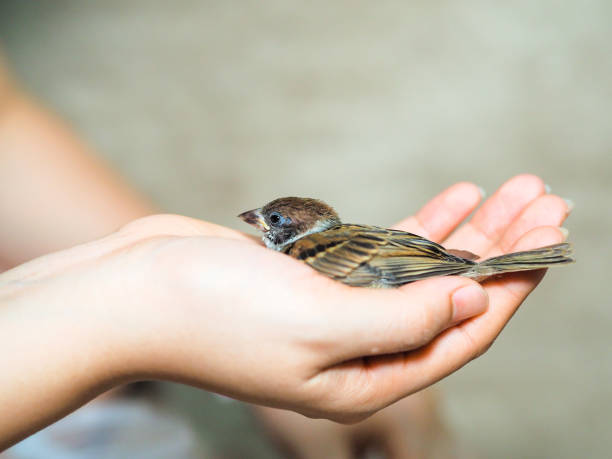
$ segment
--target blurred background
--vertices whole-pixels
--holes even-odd
[[[612,399],[612,312],[606,286],[612,271],[612,213],[609,208],[612,191],[612,3],[605,0],[559,2],[343,1],[330,2],[244,1],[21,2],[4,0],[0,4],[0,43],[16,76],[33,95],[61,116],[133,185],[152,198],[162,209],[246,230],[235,215],[282,195],[301,195],[321,198],[335,206],[344,220],[386,226],[417,210],[427,199],[454,182],[470,180],[491,192],[513,174],[528,172],[542,176],[555,193],[575,201],[575,208],[567,223],[579,262],[571,268],[551,271],[487,354],[440,383],[444,416],[453,432],[483,457],[607,457],[612,449],[611,425]],[[221,457],[281,457],[243,404],[225,402],[203,392],[182,386],[164,385],[163,401],[191,424],[207,447]]]

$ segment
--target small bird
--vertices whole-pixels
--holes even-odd
[[[477,262],[478,256],[467,251],[446,249],[440,245],[425,238],[408,232],[365,225],[343,224],[334,209],[322,201],[310,198],[286,197],[274,200],[262,207],[242,213],[238,217],[263,232],[263,241],[267,247],[279,251],[304,262],[319,272],[336,280],[352,286],[384,288],[397,287],[410,282],[430,277],[444,275],[460,275],[479,279],[501,273],[539,269],[572,263],[570,243],[562,243],[527,251],[506,254]]]

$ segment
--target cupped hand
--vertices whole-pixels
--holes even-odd
[[[544,183],[537,177],[524,175],[513,178],[502,186],[477,212],[467,225],[452,233],[479,204],[481,197],[477,187],[468,183],[456,184],[437,196],[413,217],[408,218],[397,224],[396,228],[420,234],[451,248],[466,249],[487,257],[514,250],[528,249],[560,241],[563,236],[556,227],[561,224],[569,212],[567,204],[558,197],[546,193]],[[415,390],[413,382],[425,386],[451,372],[486,350],[527,295],[537,284],[544,274],[540,272],[518,273],[487,281],[484,285],[491,300],[491,307],[486,313],[451,328],[421,349],[385,357],[372,357],[351,362],[338,372],[356,388],[361,388],[380,404],[382,399],[392,401]],[[350,457],[356,439],[365,437],[374,444],[383,447],[390,457],[418,457],[431,455],[432,451],[440,447],[440,434],[444,433],[428,391],[422,391],[394,405],[394,410],[381,410],[365,422],[348,426],[333,425],[324,420],[311,420],[290,412],[261,407],[256,410],[272,432],[281,438],[282,442],[301,457],[319,457],[326,456]],[[371,380],[365,384],[356,384],[366,372]],[[333,386],[335,377],[325,375],[320,379],[331,379]],[[403,289],[419,287],[416,283]]]
[[[142,372],[193,384],[251,402],[291,409],[312,416],[350,422],[364,418],[377,410],[444,377],[486,350],[524,299],[543,277],[543,271],[508,275],[479,284],[463,277],[440,277],[389,290],[351,288],[327,278],[291,258],[265,248],[250,237],[229,229],[176,216],[156,216],[134,222],[119,232],[134,239],[149,237],[137,251],[139,263],[149,265],[141,274],[148,282],[146,308],[157,312],[150,315],[140,339],[148,338],[151,360],[143,359]],[[442,193],[415,216],[396,226],[444,243],[447,247],[465,249],[487,257],[510,251],[528,249],[561,241],[564,237],[558,226],[569,212],[562,198],[546,194],[544,183],[535,176],[519,176],[504,184],[478,211],[470,222],[451,235],[452,231],[477,205],[481,196],[475,185],[460,183]],[[487,296],[491,306],[487,312]]]
[[[444,284],[450,278],[437,278],[410,284],[396,291],[413,299],[417,293],[431,287],[430,303],[414,309],[422,314],[416,322],[421,330],[434,330],[421,341],[421,345],[380,354],[376,352],[347,361],[315,377],[316,384],[335,388],[339,385],[362,397],[363,403],[358,406],[367,414],[368,405],[374,411],[431,384],[455,371],[487,350],[520,305],[541,280],[546,270],[507,274],[486,280],[482,284],[490,302],[487,311],[453,326],[447,321],[438,322],[445,311],[434,306],[443,304],[450,287]],[[503,184],[483,205],[468,223],[453,232],[452,231],[479,203],[478,189],[474,185],[461,183],[449,188],[424,207],[418,214],[399,223],[396,228],[419,234],[442,243],[445,247],[467,250],[486,258],[504,253],[530,249],[560,242],[566,237],[559,227],[570,211],[566,201],[555,195],[547,194],[545,185],[540,178],[530,175],[520,175]],[[415,323],[399,322],[397,326],[406,329]]]
[[[49,422],[108,386],[137,379],[158,378],[184,382],[255,403],[294,410],[307,415],[347,422],[360,420],[391,403],[437,381],[485,351],[526,296],[538,283],[544,272],[517,273],[484,282],[484,289],[470,279],[459,277],[432,278],[396,289],[378,290],[349,287],[325,277],[296,260],[263,247],[255,239],[240,232],[185,217],[160,215],[137,220],[106,238],[29,262],[0,276],[0,284],[8,305],[3,311],[18,322],[42,314],[51,321],[24,345],[22,333],[4,333],[8,344],[21,339],[20,360],[14,364],[26,368],[25,346],[35,346],[46,335],[62,344],[48,349],[62,356],[61,371],[50,357],[44,366],[33,366],[43,377],[54,370],[59,376],[52,381],[60,390],[75,379],[66,369],[78,364],[92,366],[86,377],[79,373],[83,386],[56,399],[56,411],[46,415]],[[445,243],[446,247],[465,249],[485,256],[560,242],[564,237],[557,227],[569,211],[561,198],[546,194],[542,180],[532,176],[519,176],[506,183],[484,204],[471,221],[445,240],[454,227],[472,211],[481,199],[477,188],[470,184],[455,185],[436,198],[414,217],[401,222],[398,227]],[[23,404],[7,405],[8,412],[23,413]]]

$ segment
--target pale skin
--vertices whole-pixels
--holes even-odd
[[[4,365],[0,385],[0,450],[54,421],[111,387],[141,379],[162,379],[182,382],[256,403],[343,422],[355,422],[404,397],[429,386],[484,352],[545,272],[512,274],[480,284],[460,277],[437,278],[414,283],[393,291],[350,288],[324,277],[297,261],[262,247],[257,240],[245,234],[207,222],[174,215],[157,215],[138,219],[101,239],[32,260],[0,275],[0,357]],[[569,213],[563,199],[546,193],[540,178],[524,174],[508,181],[482,206],[469,223],[452,232],[481,200],[476,185],[459,183],[435,198],[414,216],[396,226],[444,243],[447,247],[469,250],[484,257],[556,243],[565,237],[558,227]],[[20,162],[7,153],[6,142],[20,142],[15,134],[38,115],[25,100],[15,115],[5,116],[0,126],[0,160],[9,165]],[[28,259],[10,243],[0,252],[7,266]],[[13,233],[5,229],[0,240],[12,235],[18,244],[20,231],[36,231],[23,225],[18,212]],[[108,180],[124,187],[112,174],[90,177],[103,191]],[[16,205],[9,197],[0,196],[0,213]],[[148,211],[146,201],[128,192],[144,215]],[[39,229],[53,227],[48,218],[32,221]],[[100,190],[100,202],[111,205],[113,197]],[[92,224],[91,233],[74,238],[90,239],[99,228]],[[72,193],[56,196],[65,201]],[[33,126],[47,124],[44,117]]]
[[[54,115],[29,98],[10,81],[5,67],[0,64],[0,181],[6,186],[0,187],[0,272],[43,254],[55,251],[106,235],[130,221],[155,212],[154,206],[137,193],[102,162]],[[438,416],[429,391],[422,391],[395,404],[392,410],[385,410],[366,423],[353,426],[320,429],[319,423],[324,421],[310,419],[293,412],[253,405],[259,414],[266,417],[266,423],[274,426],[274,434],[292,446],[298,457],[310,457],[319,450],[333,451],[336,457],[350,456],[346,433],[340,430],[347,429],[381,439],[393,446],[396,457],[408,457],[404,452],[409,443],[411,448],[424,442],[424,431],[441,431],[432,421]],[[301,435],[318,432],[317,451],[312,449],[313,442],[295,442],[297,432]],[[116,391],[108,391],[103,397],[112,396]],[[289,416],[297,425],[286,421]],[[381,420],[388,428],[381,428]],[[275,422],[281,415],[281,422]]]
[[[513,251],[512,244],[525,248],[540,245],[537,240],[561,241],[564,237],[548,226],[560,226],[571,210],[558,196],[547,194],[542,181],[535,176],[523,175],[509,180],[481,207],[472,220],[459,231],[453,232],[480,203],[481,198],[473,184],[464,183],[456,184],[435,197],[415,215],[398,223],[393,227],[425,236],[450,248],[467,248],[475,253],[492,255]],[[436,412],[436,397],[431,390],[423,390],[400,401],[356,425],[341,425],[322,420],[311,420],[283,410],[261,409],[260,416],[272,431],[277,431],[282,435],[284,443],[305,458],[331,457],[352,458],[351,443],[365,434],[383,447],[389,458],[429,457],[444,441],[451,442]],[[490,311],[477,319],[481,325],[468,325],[470,321],[463,322],[458,331],[472,333],[470,327],[475,329],[474,335],[468,334],[466,338],[477,337],[472,346],[464,347],[463,352],[471,348],[473,352],[485,343],[478,353],[486,349],[516,309],[517,305],[537,283],[540,273],[514,274],[514,281],[505,278],[502,284],[488,280],[486,291],[493,290],[496,296],[504,301],[504,308],[496,314]],[[455,453],[452,443],[440,446],[445,449],[444,457]],[[516,243],[524,234],[526,242],[533,237],[533,246]],[[451,346],[451,338],[444,338],[439,344]],[[403,362],[417,369],[416,362],[407,359]],[[511,291],[517,291],[519,296],[512,302]],[[432,344],[423,354],[435,348]],[[496,328],[487,330],[488,325]]]
[[[8,82],[0,60],[0,184],[0,216],[2,220],[0,227],[0,269],[14,266],[45,253],[62,249],[103,236],[136,218],[154,213],[154,207],[125,183],[107,167],[53,115],[47,112]]]
[[[167,379],[187,383],[244,400],[344,422],[360,421],[389,404],[438,381],[485,351],[544,273],[513,274],[485,282],[483,290],[476,282],[458,277],[433,278],[393,290],[367,290],[348,287],[323,277],[299,262],[264,248],[246,235],[227,228],[181,216],[161,215],[142,218],[105,238],[33,260],[1,275],[0,345],[5,369],[1,383],[0,400],[4,415],[0,424],[0,436],[7,445],[51,422],[115,385],[145,378]],[[536,190],[530,202],[518,201],[519,213],[503,214],[492,223],[482,212],[474,217],[495,232],[504,224],[495,244],[485,247],[492,234],[485,238],[473,224],[466,225],[451,239],[472,251],[493,255],[508,250],[521,250],[562,241],[563,235],[556,226],[566,215],[565,203],[557,197],[539,195],[539,179],[522,176],[514,181],[534,182],[534,187],[521,186],[521,190]],[[548,210],[551,225],[529,228],[542,206]],[[511,181],[480,211],[487,213],[512,185]],[[469,295],[453,306],[452,294],[467,286]],[[478,317],[457,324],[458,320],[481,313]]]

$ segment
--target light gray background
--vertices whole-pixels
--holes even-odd
[[[576,247],[577,265],[550,273],[487,354],[442,382],[447,418],[456,433],[485,457],[607,457],[612,447],[610,431],[612,352],[609,288],[611,265],[612,129],[612,3],[605,0],[579,1],[451,2],[282,1],[238,2],[10,2],[0,3],[0,36],[9,60],[24,84],[46,104],[63,116],[96,149],[163,208],[243,229],[235,214],[279,196],[293,194],[325,198],[348,221],[387,225],[412,212],[439,190],[459,180],[472,180],[491,192],[507,178],[522,171],[542,175],[556,193],[574,200],[577,206],[567,224]],[[229,451],[267,457],[270,446],[258,436],[241,408],[226,409],[196,390],[170,390],[171,398],[202,428],[204,437]]]

